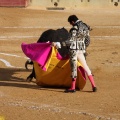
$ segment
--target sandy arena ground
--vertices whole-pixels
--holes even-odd
[[[78,11],[74,10],[54,11],[37,10],[33,9],[15,8],[0,8],[0,120],[2,115],[6,120],[120,120],[120,10],[116,8],[114,9],[84,9],[82,8]],[[42,32],[50,28],[55,29],[63,27],[67,28],[69,31],[70,26],[67,21],[68,15],[75,14],[82,20],[90,25],[93,29],[90,34],[91,36],[91,43],[88,50],[87,62],[92,71],[94,75],[96,84],[98,88],[98,92],[94,93],[93,94],[89,80],[88,79],[86,85],[82,91],[78,91],[73,94],[65,94],[63,89],[45,88],[41,88],[36,85],[35,80],[29,83],[25,81],[27,76],[29,75],[31,71],[27,71],[24,67],[24,64],[27,59],[23,53],[21,49],[21,43],[24,42],[29,43],[36,42]]]

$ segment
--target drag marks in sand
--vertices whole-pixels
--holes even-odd
[[[6,41],[10,40],[14,40],[19,39],[17,40],[21,39],[32,38],[39,38],[41,36],[0,36],[0,40],[8,40]],[[105,39],[109,40],[116,39],[120,39],[120,36],[91,36],[92,39],[102,40]]]
[[[44,111],[46,115],[50,113],[53,115],[59,113],[67,115],[65,116],[69,115],[68,116],[72,114],[77,116],[82,115],[84,116],[93,118],[95,120],[119,120],[117,119],[101,115],[97,115],[89,112],[89,110],[85,110],[73,109],[62,106],[58,106],[60,105],[56,103],[52,104],[44,104],[40,103],[32,102],[28,100],[22,100],[24,99],[20,100],[11,98],[10,97],[8,101],[5,101],[4,98],[1,102],[0,100],[1,104],[4,104],[4,106],[16,107],[21,108],[19,107],[23,108],[22,107],[32,111],[35,110],[33,111],[37,111],[41,112]],[[2,96],[0,96],[0,97],[4,97]],[[62,118],[65,119],[67,118]]]
[[[52,29],[50,28],[54,29],[63,28],[63,26],[1,26],[0,28],[5,29],[41,29],[39,28],[46,29]],[[23,35],[21,36],[0,36],[0,40],[14,40],[18,39],[33,38],[38,38],[41,36],[26,36],[28,35],[24,36]],[[120,36],[118,35],[113,36],[115,35],[112,36],[112,35],[109,36],[91,36],[92,39],[102,40],[105,39],[109,40],[114,39],[120,39]],[[105,28],[112,29],[120,29],[120,26],[94,26],[91,28],[95,29],[93,28],[103,29],[107,29]],[[72,27],[68,26],[66,26],[64,27],[69,29]]]
[[[5,64],[6,67],[15,68],[22,68],[24,67],[19,67],[11,65],[12,64],[8,61],[2,58],[0,58],[0,61],[4,64]],[[6,56],[19,58],[24,59],[22,58],[27,59],[29,58],[25,57],[24,57],[12,54],[2,53],[0,53],[0,55],[2,55]]]
[[[34,29],[32,28],[36,29],[43,28],[48,29],[55,28],[56,29],[64,27],[62,26],[1,26],[0,28],[8,29],[12,28],[13,29],[22,29],[20,28],[25,29],[32,29],[30,28]],[[93,28],[116,28],[120,29],[120,28],[119,24],[118,26],[93,26]],[[65,28],[72,28],[70,26],[66,26]]]

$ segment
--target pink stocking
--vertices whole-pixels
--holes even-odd
[[[92,75],[89,75],[88,77],[92,86],[92,88],[96,87],[95,84],[94,79]]]
[[[70,90],[75,90],[76,82],[76,78],[72,78],[72,82]]]

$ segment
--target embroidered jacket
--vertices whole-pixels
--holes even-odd
[[[79,50],[77,49],[81,50],[85,50],[88,45],[89,47],[90,41],[89,33],[90,27],[81,21],[79,20],[77,20],[74,26],[70,29],[69,34],[69,38],[66,42],[66,45],[69,46],[70,49],[74,49]]]

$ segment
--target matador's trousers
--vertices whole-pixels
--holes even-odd
[[[83,54],[83,51],[81,50],[76,50],[70,49],[69,52],[70,59],[71,73],[72,73],[71,76],[72,78],[76,78],[77,76],[77,61],[79,61],[86,72],[88,76],[91,75],[91,71],[88,66],[86,62],[85,58]]]

